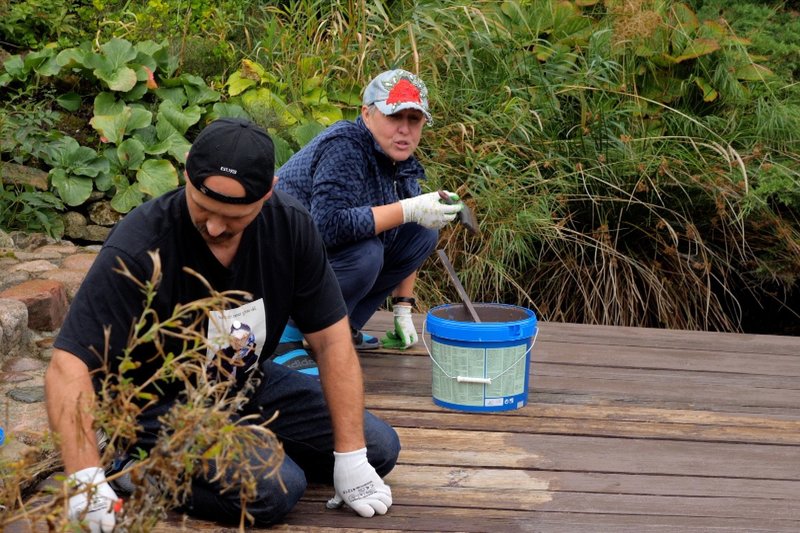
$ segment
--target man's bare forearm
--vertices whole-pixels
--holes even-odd
[[[306,336],[315,354],[320,371],[321,382],[332,420],[335,450],[339,452],[347,452],[365,447],[363,424],[364,408],[364,395],[362,374],[358,357],[352,344],[348,319],[344,317],[341,321],[321,331]]]
[[[70,474],[88,467],[101,465],[93,423],[92,411],[95,399],[94,390],[88,369],[82,361],[68,352],[56,348],[46,373],[45,380],[46,406],[50,428],[57,436],[66,473]]]

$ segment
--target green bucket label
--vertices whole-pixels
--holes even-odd
[[[525,393],[525,384],[526,370],[525,357],[528,346],[524,344],[499,348],[474,348],[454,346],[432,341],[431,353],[437,364],[433,366],[432,381],[432,394],[438,400],[458,405],[477,407],[493,407],[502,406],[504,398]],[[479,378],[491,378],[491,384],[458,382],[456,377]]]

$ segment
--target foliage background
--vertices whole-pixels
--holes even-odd
[[[377,72],[398,66],[419,73],[429,86],[436,126],[425,133],[418,154],[430,176],[426,188],[455,190],[477,211],[483,233],[476,239],[457,226],[444,230],[440,240],[475,301],[503,301],[533,308],[542,319],[589,323],[798,334],[800,299],[797,287],[800,264],[798,149],[800,118],[798,88],[800,24],[794,1],[540,0],[493,1],[419,0],[150,1],[145,2],[33,0],[26,2],[0,2],[0,39],[11,56],[0,75],[2,160],[32,165],[50,171],[52,188],[39,206],[31,203],[29,191],[5,189],[0,201],[0,225],[38,227],[57,233],[60,202],[80,206],[92,193],[106,195],[121,212],[181,182],[181,152],[203,125],[217,116],[246,114],[274,134],[281,162],[331,122],[356,115],[361,87]],[[420,275],[419,295],[424,307],[458,299],[433,257]],[[118,84],[118,72],[128,68],[136,77],[132,88]]]

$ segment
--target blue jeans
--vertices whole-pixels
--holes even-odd
[[[348,310],[351,326],[360,330],[400,282],[419,269],[422,264],[433,251],[438,241],[438,232],[413,223],[408,223],[398,227],[391,242],[386,243],[378,236],[333,249],[328,251],[328,258],[338,280]]]
[[[278,522],[293,508],[305,491],[308,481],[332,484],[334,459],[332,428],[329,413],[318,379],[266,360],[261,367],[264,373],[263,382],[252,399],[250,411],[258,413],[266,420],[279,411],[279,416],[268,426],[283,444],[285,457],[279,468],[279,476],[261,476],[257,486],[258,497],[246,503],[246,509],[255,519],[256,525],[265,526]],[[207,478],[193,479],[191,497],[182,510],[198,518],[222,522],[239,523],[242,506],[237,489],[223,492],[219,482],[209,481],[213,476],[213,471]],[[400,450],[399,438],[394,428],[365,410],[364,425],[368,461],[382,478],[395,467]],[[251,449],[250,468],[257,469],[274,453],[269,448]]]

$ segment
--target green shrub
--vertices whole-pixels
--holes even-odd
[[[19,50],[38,49],[51,42],[58,42],[63,45],[71,42],[79,36],[80,32],[77,26],[78,18],[75,12],[75,6],[78,2],[59,0],[27,0],[23,2],[13,2],[9,0],[2,0],[0,4],[0,41],[4,46]]]
[[[72,73],[85,80],[73,87],[58,61],[64,51],[44,49],[8,62],[0,83],[16,92],[15,106],[34,96],[52,102],[52,109],[78,104],[71,116],[92,125],[87,134],[65,133],[109,162],[109,171],[67,179],[91,179],[93,189],[105,191],[122,211],[176,181],[151,177],[140,158],[164,161],[175,171],[187,140],[204,122],[222,114],[247,114],[275,136],[279,164],[333,120],[356,116],[362,86],[380,70],[402,67],[417,73],[428,83],[436,127],[424,134],[419,153],[430,177],[425,187],[455,189],[477,212],[485,232],[473,239],[456,227],[443,231],[442,240],[474,299],[530,305],[546,320],[736,330],[743,324],[746,301],[762,304],[789,298],[798,285],[797,235],[799,98],[796,83],[794,18],[769,3],[678,2],[667,0],[372,1],[359,4],[305,0],[270,2],[167,2],[129,3],[95,0],[105,47],[113,36],[130,43],[157,36],[173,70],[152,69],[159,89],[147,89],[138,66],[134,89],[113,88],[84,64]],[[420,300],[423,305],[454,298],[440,266],[428,262],[419,280]],[[106,55],[109,50],[93,45],[72,53]],[[192,102],[192,95],[213,93],[219,101]],[[16,145],[15,157],[43,161]],[[191,64],[204,78],[190,78]]]
[[[55,238],[62,238],[64,231],[64,224],[58,213],[64,209],[63,203],[54,195],[48,192],[36,191],[30,186],[2,185],[0,189],[0,228],[6,231],[12,231],[16,230],[45,233]]]
[[[94,190],[106,192],[115,210],[125,213],[149,197],[157,196],[180,185],[178,166],[183,164],[190,145],[186,135],[190,128],[201,128],[204,122],[218,116],[238,115],[243,112],[238,106],[220,103],[221,94],[209,88],[203,79],[189,74],[174,75],[177,60],[168,53],[168,44],[145,41],[133,44],[126,40],[115,38],[99,45],[87,42],[79,46],[60,50],[52,46],[23,56],[13,56],[4,62],[5,71],[0,77],[0,83],[16,93],[16,100],[32,95],[44,96],[44,85],[51,105],[63,107],[70,112],[90,117],[88,123],[96,134],[86,139],[90,145],[83,145],[68,135],[62,135],[45,145],[28,148],[19,143],[14,147],[18,151],[37,149],[40,153],[28,153],[45,162],[49,170],[52,188],[67,205],[78,206],[86,202]]]

